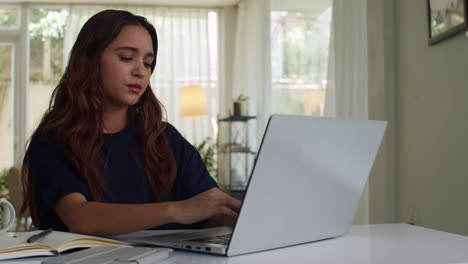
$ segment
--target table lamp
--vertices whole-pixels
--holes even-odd
[[[180,115],[182,118],[193,117],[202,117],[207,116],[207,106],[205,94],[203,89],[201,85],[190,85],[182,87],[180,102]]]

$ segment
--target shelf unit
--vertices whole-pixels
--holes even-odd
[[[220,134],[224,132],[226,136],[226,140],[222,140],[218,135],[218,144],[219,148],[218,153],[218,165],[223,158],[227,165],[223,168],[219,167],[218,169],[228,170],[223,172],[228,175],[227,182],[221,182],[221,187],[226,190],[231,191],[241,191],[245,190],[256,153],[253,151],[254,147],[249,139],[249,133],[252,128],[252,123],[256,118],[256,116],[229,116],[229,117],[218,119],[218,126]],[[221,175],[223,174],[220,170],[217,175]]]

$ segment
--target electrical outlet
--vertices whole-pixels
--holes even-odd
[[[408,223],[412,225],[419,225],[419,208],[410,208],[408,214]]]

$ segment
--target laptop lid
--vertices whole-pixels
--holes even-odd
[[[209,237],[228,232],[223,228],[215,228],[193,231],[182,231],[164,235],[148,236],[130,239],[134,242],[230,256],[277,248],[330,238],[345,234],[350,227],[366,182],[385,130],[386,121],[367,121],[299,116],[273,115],[269,120],[257,157],[236,224],[228,247],[210,243],[199,243],[198,238]]]
[[[346,233],[352,225],[352,221],[386,128],[386,121],[350,120],[304,116],[280,115],[272,115],[267,125],[236,224],[227,251],[228,256],[236,255],[293,245],[340,236]]]

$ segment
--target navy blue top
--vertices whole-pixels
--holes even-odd
[[[88,201],[93,201],[88,188],[78,176],[74,167],[53,141],[44,136],[34,135],[29,146],[29,170],[30,176],[36,188],[36,201],[40,229],[54,228],[54,230],[68,231],[68,229],[53,211],[54,204],[63,196],[73,192],[78,192],[84,195]],[[137,204],[154,202],[152,191],[142,170],[138,165],[133,150],[132,138],[134,127],[129,125],[120,132],[104,135],[104,143],[101,151],[105,165],[105,183],[112,196],[104,202],[126,204]],[[163,201],[177,201],[184,200],[218,185],[209,174],[196,148],[186,141],[174,127],[168,124],[165,133],[175,158],[177,169],[177,174],[170,191],[164,195]],[[175,223],[154,228],[163,229],[198,228],[201,223],[190,225],[180,225]]]

